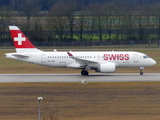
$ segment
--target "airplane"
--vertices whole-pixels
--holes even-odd
[[[9,26],[9,28],[11,35],[16,51],[15,53],[7,53],[5,54],[7,58],[9,58],[21,61],[39,65],[51,67],[64,68],[70,68],[81,69],[81,75],[85,75],[85,76],[89,75],[89,70],[95,70],[96,72],[105,73],[114,73],[116,70],[116,68],[140,68],[140,75],[143,75],[143,71],[144,67],[146,67],[151,66],[156,64],[156,61],[145,54],[143,53],[131,51],[84,51],[74,51],[64,52],[58,51],[60,52],[54,52],[58,50],[47,52],[46,52],[36,48],[24,34],[17,26]]]

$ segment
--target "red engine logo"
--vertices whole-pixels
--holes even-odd
[[[104,54],[103,56],[104,60],[129,60],[129,54]]]

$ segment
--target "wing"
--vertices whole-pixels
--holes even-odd
[[[90,60],[86,59],[82,58],[84,59],[80,58],[78,58],[74,56],[69,52],[66,53],[69,55],[70,59],[71,58],[75,60],[77,61],[75,62],[77,62],[81,65],[85,65],[94,64],[98,64],[100,62],[98,61]]]

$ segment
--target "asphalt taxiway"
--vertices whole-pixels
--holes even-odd
[[[114,73],[110,74],[91,74],[87,76],[83,76],[79,74],[0,74],[0,83],[16,83],[33,82],[83,82],[81,81],[88,82],[137,82],[154,81],[160,81],[160,73],[146,73],[143,75],[139,75],[139,73]]]

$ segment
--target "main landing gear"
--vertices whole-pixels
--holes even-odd
[[[85,76],[89,75],[89,72],[87,70],[83,69],[81,72],[81,75],[85,75]]]
[[[143,71],[144,67],[140,67],[140,75],[143,75],[142,69]]]
[[[90,70],[90,67],[89,66],[85,66],[85,68],[81,71],[81,75],[83,75],[88,76],[89,74],[88,70]]]

